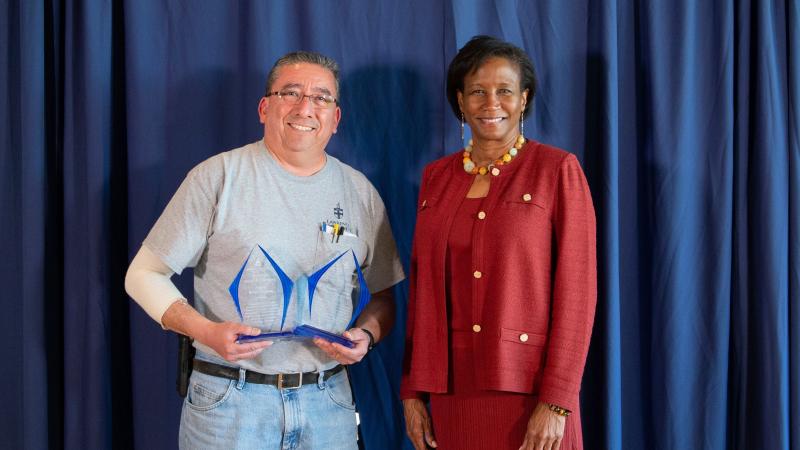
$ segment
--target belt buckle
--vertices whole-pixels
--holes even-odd
[[[278,374],[278,379],[277,386],[279,390],[291,390],[301,388],[302,384],[303,373],[296,373],[298,376],[298,381],[297,385],[291,386],[284,386],[284,375],[295,375],[293,374],[281,374],[283,373]]]

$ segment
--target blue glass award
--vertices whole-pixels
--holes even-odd
[[[312,315],[314,296],[319,282],[327,274],[328,270],[348,254],[352,255],[358,280],[358,295],[352,316],[345,329],[350,329],[355,321],[369,301],[371,296],[354,250],[350,249],[343,252],[311,274],[293,281],[266,250],[259,245],[258,248],[267,261],[261,268],[255,266],[251,260],[252,252],[246,259],[229,287],[229,292],[240,319],[244,321],[240,291],[243,278],[246,272],[250,273],[252,277],[258,279],[259,272],[266,270],[274,271],[280,283],[280,288],[282,292],[282,308],[279,330],[267,332],[254,336],[241,335],[236,342],[241,343],[268,340],[275,341],[286,340],[309,339],[317,337],[352,348],[354,343],[340,334],[318,328],[302,322],[306,300],[308,305],[308,318]],[[290,330],[284,329],[294,290],[299,303],[297,303],[298,323]]]

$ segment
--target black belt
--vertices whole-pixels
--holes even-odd
[[[319,372],[292,373],[282,374],[264,374],[247,370],[245,376],[245,381],[248,383],[273,385],[281,389],[297,389],[303,385],[314,384],[318,384]],[[239,380],[239,369],[196,359],[193,359],[193,370],[209,375],[235,380]],[[343,365],[337,365],[331,369],[324,371],[323,381],[327,380],[344,369]]]

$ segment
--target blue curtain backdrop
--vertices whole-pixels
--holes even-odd
[[[342,123],[328,150],[366,173],[385,199],[404,263],[408,264],[420,170],[427,162],[460,148],[458,125],[444,101],[446,66],[459,47],[474,34],[492,34],[522,46],[534,61],[542,84],[525,129],[528,136],[576,152],[589,178],[598,216],[599,303],[582,395],[587,449],[800,449],[800,118],[800,12],[796,1],[456,1],[107,1],[4,1],[0,7],[0,158],[0,278],[2,305],[0,433],[3,448],[175,448],[180,404],[174,390],[176,341],[127,299],[122,286],[127,263],[188,170],[210,155],[260,139],[256,110],[267,70],[278,56],[297,49],[317,50],[338,59],[342,67]],[[398,321],[392,335],[354,371],[365,441],[369,449],[405,448],[401,408],[396,398],[404,332],[406,285],[398,286]],[[191,292],[191,273],[178,280],[184,292]]]

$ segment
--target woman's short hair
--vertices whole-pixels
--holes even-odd
[[[524,51],[517,46],[493,37],[480,35],[472,38],[461,48],[450,64],[448,69],[446,91],[448,101],[457,118],[461,118],[461,112],[458,102],[457,92],[463,92],[464,86],[464,78],[475,71],[489,59],[498,57],[506,59],[517,64],[519,68],[521,92],[529,91],[523,114],[527,114],[536,92],[537,82],[534,67],[531,61]]]

